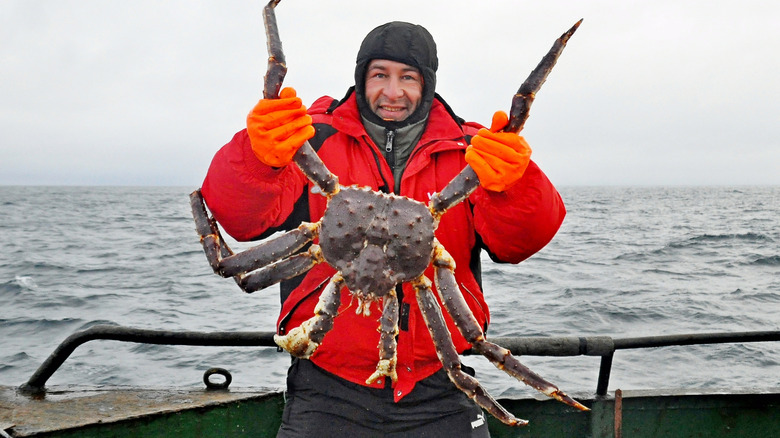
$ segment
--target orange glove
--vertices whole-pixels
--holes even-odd
[[[474,170],[479,178],[481,185],[488,190],[500,192],[505,190],[521,178],[530,161],[531,149],[523,137],[511,132],[498,132],[508,124],[508,115],[502,111],[498,111],[493,116],[490,130],[482,128],[472,139],[471,143],[466,150],[465,160]]]
[[[315,130],[312,124],[312,118],[306,113],[306,109],[300,98],[296,97],[296,91],[292,88],[288,87],[281,90],[279,99],[261,99],[247,117],[247,130],[253,151],[260,161],[272,167],[282,167],[291,162],[294,154],[306,141],[314,136]]]

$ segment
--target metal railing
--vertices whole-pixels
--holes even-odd
[[[603,396],[607,393],[613,358],[616,350],[692,345],[763,342],[780,341],[780,331],[755,331],[751,332],[687,334],[623,338],[614,338],[606,336],[580,337],[497,337],[489,339],[519,356],[601,356],[601,361],[596,394]],[[26,383],[19,387],[19,392],[31,394],[45,392],[45,383],[80,345],[93,340],[110,340],[126,342],[166,345],[214,346],[231,347],[277,347],[273,340],[274,332],[206,332],[149,330],[110,325],[97,325],[75,333],[64,340],[41,365]]]
[[[73,334],[66,338],[39,367],[27,382],[19,387],[19,392],[32,394],[45,392],[45,385],[48,380],[76,349],[80,345],[95,340],[109,340],[125,342],[166,345],[212,346],[235,347],[276,347],[273,338],[274,332],[205,332],[183,331],[169,331],[142,329],[111,325],[96,325]]]

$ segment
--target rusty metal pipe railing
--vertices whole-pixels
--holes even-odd
[[[673,346],[702,345],[713,344],[736,343],[769,342],[775,342],[780,341],[780,331],[754,331],[750,332],[736,332],[702,333],[656,336],[619,338],[613,340],[615,350],[666,347]],[[602,396],[607,394],[609,380],[614,353],[602,356],[596,394]]]
[[[596,394],[602,396],[607,393],[613,358],[616,350],[711,344],[764,342],[780,341],[780,331],[755,331],[727,333],[703,333],[622,338],[613,339],[607,336],[577,337],[497,337],[489,339],[519,356],[601,356],[601,361]],[[274,332],[205,332],[149,330],[110,325],[96,325],[71,335],[63,341],[37,370],[28,381],[19,388],[19,392],[32,394],[45,392],[45,383],[79,346],[92,340],[104,340],[165,345],[244,347],[277,347],[273,340]]]
[[[45,392],[45,385],[48,380],[73,352],[79,346],[87,342],[95,340],[110,340],[126,342],[166,345],[215,346],[276,346],[273,340],[274,332],[207,332],[151,330],[109,325],[96,325],[73,334],[68,337],[56,348],[25,384],[19,387],[19,392],[31,394]]]

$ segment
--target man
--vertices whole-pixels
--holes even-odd
[[[480,250],[485,249],[494,261],[519,263],[551,241],[566,213],[558,192],[530,158],[531,150],[523,138],[515,134],[499,132],[508,122],[505,112],[495,114],[490,130],[458,118],[435,90],[438,62],[434,40],[424,27],[395,21],[374,29],[364,39],[357,57],[354,85],[342,100],[321,97],[307,110],[291,88],[283,89],[278,100],[261,100],[247,118],[247,129],[240,132],[216,154],[201,190],[209,207],[224,229],[238,240],[251,240],[295,227],[302,221],[319,221],[326,207],[325,197],[311,192],[309,182],[291,160],[295,152],[307,139],[343,186],[357,184],[427,202],[430,195],[440,190],[468,163],[478,174],[481,186],[465,201],[450,209],[442,218],[435,235],[455,260],[457,282],[477,320],[487,329],[489,315],[480,284]],[[287,400],[279,436],[489,436],[482,411],[449,381],[437,356],[416,302],[414,290],[407,284],[396,289],[401,305],[397,352],[397,382],[384,378],[365,383],[377,368],[380,304],[375,304],[369,317],[357,313],[347,291],[342,291],[342,301],[334,325],[310,360],[294,360],[288,374]],[[336,270],[322,262],[304,275],[281,284],[282,306],[277,329],[283,335],[312,316],[321,290]],[[449,316],[445,316],[459,353],[469,348]],[[430,266],[425,275],[432,278]]]

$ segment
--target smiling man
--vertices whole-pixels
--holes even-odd
[[[422,75],[417,68],[398,62],[381,59],[371,60],[367,69],[365,84],[365,97],[372,111],[385,121],[402,121],[409,117],[419,105],[421,99],[424,82]]]
[[[426,202],[468,164],[475,169],[481,185],[468,199],[443,214],[435,236],[455,260],[455,278],[472,313],[485,329],[490,315],[481,289],[481,252],[484,248],[494,261],[517,263],[536,253],[554,237],[566,213],[558,191],[530,158],[531,151],[524,139],[516,134],[499,132],[507,123],[507,114],[498,111],[489,128],[459,118],[435,91],[438,62],[435,41],[423,26],[393,21],[371,31],[360,45],[355,68],[355,84],[340,101],[327,96],[316,100],[308,111],[291,87],[283,89],[279,99],[261,99],[247,117],[247,129],[241,131],[215,155],[201,190],[209,207],[224,230],[239,240],[252,240],[297,227],[302,221],[315,222],[325,213],[326,201],[290,160],[307,139],[343,186],[357,185]],[[369,380],[377,369],[381,303],[372,304],[370,317],[355,312],[355,303],[345,290],[332,328],[310,359],[294,359],[288,374],[285,410],[279,437],[382,436],[482,437],[489,436],[481,409],[450,382],[437,356],[411,286],[407,284],[395,288],[399,303],[396,374]],[[322,262],[305,274],[280,284],[282,307],[276,331],[284,335],[312,316],[320,293],[336,270]],[[458,352],[470,348],[448,315],[445,316]],[[430,266],[425,275],[432,278]]]

